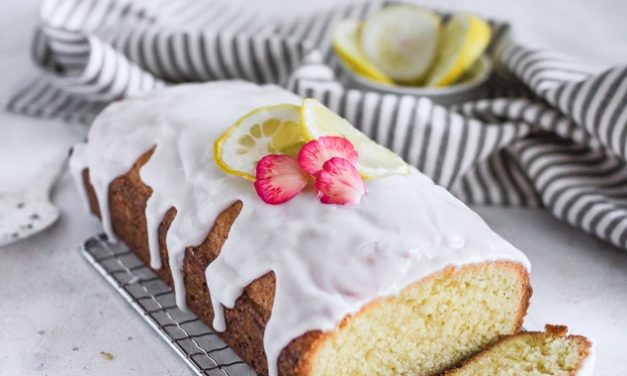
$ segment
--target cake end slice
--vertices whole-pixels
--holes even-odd
[[[510,375],[555,375],[559,376],[574,375],[582,376],[591,374],[593,359],[593,346],[591,341],[585,337],[577,335],[567,335],[568,327],[561,325],[545,325],[545,332],[525,332],[515,335],[503,337],[497,342],[480,353],[472,357],[459,367],[446,373],[445,376],[491,375],[501,376]]]

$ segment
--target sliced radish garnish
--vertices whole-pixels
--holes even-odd
[[[256,180],[254,184],[257,193],[264,202],[275,205],[283,203],[293,198],[305,188],[309,181],[309,177],[302,169],[296,159],[285,155],[267,155],[258,162],[256,168]]]
[[[333,136],[325,136],[315,140],[313,140],[304,145],[301,149],[298,156],[298,161],[302,168],[310,174],[314,175],[323,169],[324,163],[335,157],[339,157],[344,159],[355,165],[357,162],[358,154],[351,142],[347,139],[343,137]]]
[[[321,202],[327,204],[337,204],[341,205],[348,204],[358,204],[365,193],[365,185],[358,171],[351,161],[338,157],[334,157],[324,163],[323,167],[316,176],[316,190]]]

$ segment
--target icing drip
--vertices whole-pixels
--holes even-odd
[[[78,191],[84,208],[87,212],[90,212],[89,203],[86,190],[83,181],[82,173],[87,166],[86,154],[87,146],[84,144],[76,144],[72,149],[72,156],[69,161],[69,169]]]
[[[176,207],[176,215],[165,237],[178,305],[185,309],[185,300],[182,265],[186,247],[198,245],[204,240],[219,214],[239,199],[244,205],[219,255],[207,268],[206,275],[215,315],[213,326],[218,331],[226,330],[223,307],[232,308],[246,286],[270,271],[276,275],[276,288],[272,312],[264,333],[264,343],[270,375],[277,375],[276,363],[281,350],[292,340],[310,330],[333,331],[344,316],[356,312],[375,298],[396,295],[406,286],[448,266],[459,266],[493,260],[510,260],[530,267],[525,256],[497,235],[472,211],[415,169],[407,176],[395,176],[367,182],[367,194],[360,205],[344,207],[320,204],[312,191],[306,191],[283,205],[274,206],[265,204],[257,197],[252,184],[240,178],[226,175],[215,166],[212,155],[213,141],[235,120],[256,107],[284,103],[299,103],[301,99],[277,87],[231,81],[179,86],[111,105],[94,123],[85,152],[76,154],[77,159],[86,157],[94,187],[98,196],[105,230],[111,232],[107,195],[108,186],[114,178],[127,172],[138,157],[155,146],[153,155],[140,171],[141,179],[154,190],[145,208],[152,267],[160,266],[157,231],[166,211]]]

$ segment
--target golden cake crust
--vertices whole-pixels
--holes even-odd
[[[225,309],[226,331],[218,334],[232,349],[260,375],[266,375],[268,371],[263,343],[264,328],[270,317],[275,288],[275,278],[273,273],[269,273],[252,282],[238,299],[233,309]],[[113,229],[118,238],[132,250],[146,265],[150,265],[150,260],[145,213],[146,203],[153,191],[141,181],[139,169],[150,159],[152,149],[140,157],[126,174],[115,179],[109,186],[109,206]],[[236,202],[220,214],[205,240],[198,246],[186,248],[183,269],[187,303],[190,309],[211,328],[213,312],[205,277],[205,270],[211,261],[217,257],[224,242],[228,236],[231,227],[242,208],[242,202]],[[278,361],[278,370],[281,375],[309,375],[311,370],[311,360],[324,340],[334,334],[315,330],[306,333],[295,339],[281,351]],[[176,214],[176,208],[171,208],[166,214],[158,229],[158,235],[162,268],[153,271],[172,288],[173,282],[169,265],[165,239],[169,227]],[[528,307],[531,290],[526,269],[520,264],[504,261],[498,261],[503,267],[515,269],[524,283],[521,287],[523,291],[518,313],[515,332],[519,331]],[[88,197],[91,210],[95,215],[100,216],[97,198],[89,178],[89,172],[86,168],[82,173],[83,181]],[[380,303],[380,301],[373,301],[361,310],[358,315]],[[455,273],[455,268],[446,268],[440,272],[428,277],[432,278],[441,273]],[[346,317],[339,326],[344,325],[351,317]]]

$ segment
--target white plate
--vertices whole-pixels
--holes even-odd
[[[378,83],[355,73],[342,63],[342,67],[345,74],[346,80],[345,84],[349,87],[362,90],[378,92],[384,94],[409,95],[421,97],[427,97],[439,104],[448,105],[456,104],[479,98],[485,95],[485,84],[492,71],[492,65],[489,57],[484,55],[462,76],[462,78],[456,84],[441,88],[431,87],[406,86],[396,85],[389,85]]]

